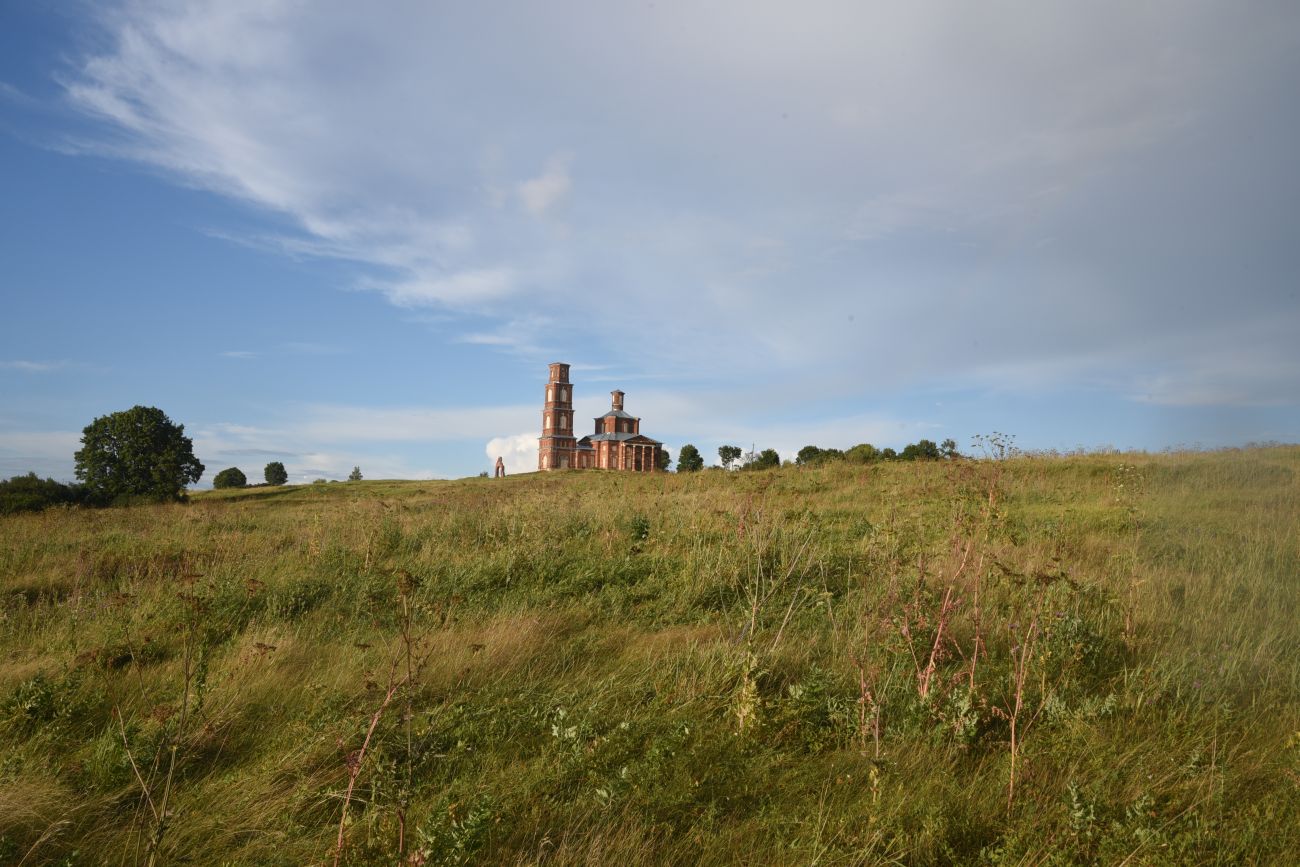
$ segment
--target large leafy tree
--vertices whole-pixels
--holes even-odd
[[[742,451],[740,447],[732,445],[724,445],[719,447],[718,452],[723,469],[729,469],[741,457]]]
[[[686,444],[681,447],[678,455],[677,462],[678,472],[694,472],[703,469],[704,461],[697,448],[691,444]]]
[[[285,467],[283,463],[278,461],[268,462],[264,470],[264,476],[265,480],[269,485],[278,486],[286,484],[288,480],[288,475]]]
[[[203,475],[204,465],[194,456],[191,438],[184,436],[184,426],[175,424],[159,408],[138,406],[97,418],[83,430],[82,448],[75,453],[76,477],[84,483],[91,498],[98,502],[122,502],[134,499],[167,500],[183,498],[186,485],[196,483]]]

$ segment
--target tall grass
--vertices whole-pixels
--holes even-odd
[[[1207,453],[1084,455],[643,477],[593,472],[454,482],[373,482],[198,494],[190,504],[99,511],[59,510],[0,519],[0,856],[2,863],[383,863],[755,863],[794,864],[1287,863],[1300,848],[1300,447]]]

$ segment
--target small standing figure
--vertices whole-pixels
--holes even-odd
[[[498,456],[496,460],[494,478],[505,478],[505,465],[502,457]]]

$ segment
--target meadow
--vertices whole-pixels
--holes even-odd
[[[639,476],[592,471],[441,482],[363,482],[196,493],[189,503],[112,509],[64,508],[0,518],[0,863],[13,864],[1011,864],[1287,864],[1300,849],[1300,446],[1209,452],[1035,456]]]

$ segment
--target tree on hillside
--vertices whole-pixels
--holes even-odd
[[[887,447],[880,451],[880,458],[884,460],[894,460],[899,456],[893,448]]]
[[[76,477],[84,482],[91,499],[99,503],[124,502],[133,499],[170,500],[183,498],[185,486],[198,482],[205,468],[194,455],[191,439],[184,436],[184,427],[173,423],[159,408],[138,406],[97,418],[83,430],[82,448],[75,453]]]
[[[358,481],[362,480],[362,475],[358,465],[354,467],[348,477],[348,481]]]
[[[677,462],[678,472],[695,472],[704,468],[704,461],[697,448],[692,444],[684,444],[679,452]]]
[[[907,445],[899,456],[902,460],[936,460],[942,457],[939,448],[934,442],[927,439],[921,439],[916,443]]]
[[[217,489],[230,488],[241,488],[246,487],[247,483],[246,475],[237,467],[230,467],[217,473],[213,480],[213,487]]]
[[[949,438],[944,440],[940,443],[940,450],[944,458],[951,459],[955,459],[961,457],[957,450],[956,443],[953,439]]]
[[[859,463],[870,463],[881,459],[882,455],[880,451],[876,447],[869,443],[861,443],[850,448],[845,454],[846,459]]]
[[[779,467],[781,463],[779,455],[777,451],[769,448],[763,450],[755,456],[751,451],[751,458],[744,468],[750,470],[765,470]]]
[[[741,457],[742,451],[740,447],[731,445],[724,445],[718,448],[718,452],[721,462],[723,468],[729,470],[734,463]]]
[[[274,486],[284,485],[288,480],[288,475],[283,463],[278,461],[274,461],[267,464],[264,471],[264,477],[267,484]]]
[[[811,445],[803,447],[796,456],[795,463],[800,466],[808,466],[820,464],[830,461],[843,459],[845,455],[841,450],[833,448],[824,448]]]
[[[660,471],[667,471],[671,465],[672,461],[671,457],[667,450],[660,448],[655,452],[655,461],[656,469]]]

